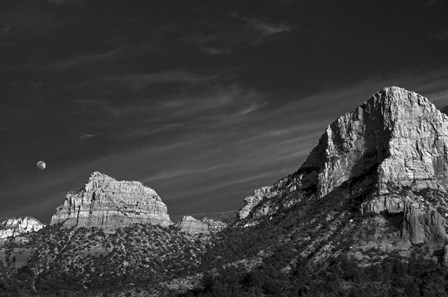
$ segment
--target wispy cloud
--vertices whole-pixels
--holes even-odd
[[[82,141],[87,141],[92,139],[96,137],[102,135],[99,133],[92,133],[94,134],[88,133],[80,133],[80,136],[79,136]]]
[[[234,12],[230,12],[219,16],[215,22],[211,23],[207,23],[207,30],[199,30],[199,32],[184,32],[182,40],[199,45],[203,53],[213,56],[222,55],[228,55],[264,42],[269,40],[276,36],[293,30],[298,27],[283,22],[277,23],[265,20],[261,17],[253,16],[244,16]]]
[[[172,83],[198,83],[212,80],[220,77],[220,73],[208,75],[201,75],[190,72],[185,70],[180,69],[178,70],[173,70],[155,73],[139,74],[127,74],[112,76],[106,76],[101,79],[104,81],[108,81],[114,83],[118,83],[126,86],[134,90],[140,90],[144,88],[153,84]]]
[[[97,112],[114,120],[109,123],[117,126],[113,137],[124,138],[139,138],[163,132],[186,131],[197,129],[209,131],[224,127],[231,127],[248,120],[253,115],[260,111],[266,105],[266,99],[264,95],[255,89],[249,88],[234,83],[228,85],[202,86],[198,89],[189,89],[165,98],[151,98],[123,104],[123,100],[114,101],[109,99],[102,100],[81,98],[74,99],[73,102],[83,107],[77,109],[80,116],[94,116]],[[165,115],[164,117],[151,117],[152,114]],[[187,79],[196,81],[201,79],[188,77]],[[174,79],[170,75],[168,79]]]
[[[229,54],[232,52],[230,49],[226,48],[220,48],[211,46],[207,46],[202,48],[202,51],[207,54],[212,56],[216,55]]]
[[[243,21],[252,27],[257,31],[261,33],[262,37],[267,37],[275,35],[280,33],[287,32],[291,31],[294,27],[283,23],[278,24],[270,23],[272,22],[262,21],[261,19],[254,17],[247,17],[241,16],[234,12],[228,14],[228,16]]]
[[[0,38],[6,38],[13,35],[19,32],[27,33],[30,28],[40,28],[44,26],[48,25],[46,20],[45,15],[34,13],[30,13],[26,14],[22,12],[14,12],[12,11],[8,13],[4,13],[0,18]],[[41,32],[36,30],[35,34],[39,34]]]
[[[42,67],[46,70],[68,70],[74,67],[81,66],[91,65],[93,63],[103,62],[104,61],[113,59],[120,55],[125,53],[124,47],[120,47],[114,48],[110,50],[98,53],[94,53],[78,55],[61,60],[52,62],[45,65]]]

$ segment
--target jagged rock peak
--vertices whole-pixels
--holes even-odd
[[[11,218],[5,219],[0,219],[0,240],[13,236],[17,236],[26,233],[37,231],[46,226],[40,222],[40,221],[32,217],[15,217]]]
[[[178,226],[181,231],[186,233],[193,234],[209,234],[209,228],[208,224],[194,218],[194,217],[190,216],[186,215],[188,216],[184,216]]]
[[[376,186],[379,193],[387,192],[387,184],[391,182],[419,189],[428,187],[440,190],[448,189],[446,152],[446,147],[448,143],[448,117],[442,113],[424,97],[416,93],[397,87],[387,87],[377,93],[358,108],[334,121],[326,130],[319,142],[298,172],[302,177],[301,188],[307,187],[316,188],[318,197],[323,197],[345,181],[363,175],[369,170],[375,170],[378,174],[378,182]]]
[[[108,175],[98,172],[93,172],[84,187],[75,192],[69,192],[66,196],[65,203],[58,208],[56,214],[52,216],[51,224],[63,223],[64,226],[71,227],[85,227],[94,226],[106,229],[113,229],[130,225],[134,223],[147,223],[158,224],[164,226],[171,225],[172,223],[167,213],[167,208],[157,193],[152,189],[137,181],[118,181]]]
[[[245,199],[245,203],[239,213],[240,220],[244,218],[254,219],[275,213],[281,207],[289,207],[304,196],[308,199],[321,199],[344,185],[348,194],[369,197],[363,205],[364,211],[379,211],[402,212],[408,202],[401,196],[391,195],[401,190],[408,190],[415,193],[427,189],[447,193],[448,187],[448,116],[439,111],[428,99],[414,92],[393,86],[380,90],[359,107],[337,119],[329,125],[306,160],[296,172],[279,180],[270,190],[261,189]],[[280,203],[276,197],[283,197],[289,193],[299,193],[295,195],[290,195]]]

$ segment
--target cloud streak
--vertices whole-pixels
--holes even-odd
[[[246,23],[257,31],[262,34],[260,41],[264,37],[269,37],[278,34],[291,31],[294,27],[289,25],[280,23],[281,24],[274,24],[269,22],[263,21],[255,17],[247,17],[241,16],[234,12],[228,14],[229,17],[244,21]]]
[[[93,64],[103,62],[109,60],[116,59],[120,55],[124,55],[125,51],[124,47],[119,47],[115,48],[108,51],[97,53],[78,55],[65,59],[53,62],[43,65],[43,69],[48,70],[56,70],[60,71],[62,70],[66,71],[78,66],[85,67],[87,64],[89,67]]]
[[[239,125],[261,110],[266,105],[265,96],[256,90],[236,84],[229,85],[201,86],[197,89],[187,90],[165,98],[140,99],[128,104],[122,105],[123,100],[111,99],[102,100],[78,98],[72,101],[78,105],[78,116],[91,117],[99,113],[110,116],[111,121],[109,130],[114,131],[114,137],[129,139],[145,137],[156,134],[167,132],[191,131],[198,129],[205,131],[210,131],[227,127],[233,127]],[[152,117],[151,114],[166,115],[162,117]],[[92,127],[93,131],[102,131],[98,128]],[[130,119],[135,124],[129,125]]]
[[[198,75],[188,71],[184,70],[170,70],[172,71],[158,72],[160,73],[137,74],[128,74],[113,76],[106,76],[101,79],[106,82],[117,83],[121,84],[130,88],[133,90],[138,91],[143,89],[149,86],[154,84],[177,83],[202,83],[216,79],[220,77],[220,73],[209,75]]]

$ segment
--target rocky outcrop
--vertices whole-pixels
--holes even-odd
[[[263,188],[245,199],[243,206],[238,213],[237,225],[250,226],[258,223],[260,218],[272,216],[298,204],[303,208],[311,204],[332,204],[324,200],[340,201],[327,216],[329,221],[336,217],[341,219],[357,211],[364,215],[378,216],[374,223],[379,224],[384,232],[392,232],[389,237],[383,237],[386,241],[396,237],[397,230],[401,230],[401,242],[406,241],[411,244],[434,244],[440,247],[445,241],[445,217],[448,211],[448,116],[439,110],[423,96],[397,87],[388,87],[375,94],[362,105],[351,112],[344,115],[329,125],[315,147],[301,167],[294,173],[281,179],[270,188]],[[346,203],[350,208],[343,208]]]
[[[442,263],[443,263],[445,267],[448,267],[448,245],[445,245],[444,248]]]
[[[237,213],[237,218],[241,220],[247,218],[253,209],[263,201],[263,200],[271,198],[271,197],[275,195],[271,192],[272,187],[262,187],[256,190],[255,190],[253,194],[248,196],[244,199],[243,204],[239,211]]]
[[[130,225],[134,223],[148,223],[166,226],[171,225],[172,223],[167,212],[167,208],[158,195],[153,189],[147,187],[136,181],[118,181],[113,178],[99,172],[94,172],[83,188],[74,193],[67,193],[64,204],[59,207],[51,220],[51,224],[61,223],[67,227],[85,227],[94,226],[106,229],[112,229]]]
[[[196,219],[191,216],[184,216],[178,226],[181,231],[186,233],[193,234],[208,234],[210,233],[209,229],[208,224]]]
[[[13,218],[5,219],[0,219],[0,240],[7,239],[5,238],[18,236],[25,233],[34,232],[41,229],[46,226],[38,220],[34,218],[30,217],[17,217]]]
[[[328,127],[306,161],[299,170],[297,179],[301,188],[308,189],[316,189],[317,197],[323,197],[343,183],[372,171],[377,175],[375,189],[378,195],[389,193],[388,185],[392,184],[398,187],[409,187],[414,190],[429,188],[445,191],[448,187],[448,162],[447,155],[448,133],[448,117],[439,111],[425,98],[418,94],[396,87],[389,87],[379,92],[357,109],[339,118]]]
[[[391,214],[395,214],[404,212],[405,208],[405,202],[402,196],[396,195],[385,195],[381,196],[375,197],[368,201],[364,203],[361,208],[363,213],[374,213],[379,214],[384,213]]]
[[[407,238],[413,244],[424,244],[424,243],[444,245],[446,237],[444,225],[445,220],[435,209],[426,209],[423,205],[416,203],[411,203],[406,205],[404,213],[403,228],[403,237]]]
[[[211,233],[217,233],[225,229],[225,228],[229,225],[221,221],[212,219],[205,217],[200,220],[203,223],[208,225],[208,229],[210,232]]]
[[[393,194],[401,189],[409,189],[413,191],[432,189],[447,193],[448,185],[448,118],[423,96],[397,87],[389,87],[380,91],[358,108],[344,115],[329,125],[310,155],[297,172],[281,180],[272,188],[263,188],[253,195],[246,198],[238,216],[240,220],[249,217],[254,208],[258,209],[265,205],[273,204],[265,200],[266,193],[275,193],[269,197],[285,195],[285,193],[301,191],[309,197],[322,198],[341,186],[357,179],[365,180],[364,187],[373,201],[363,206],[364,211],[380,212],[385,211],[395,212],[403,209],[404,204],[400,195]],[[273,213],[267,209],[264,213]]]

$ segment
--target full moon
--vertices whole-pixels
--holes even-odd
[[[43,161],[38,161],[36,165],[39,170],[44,170],[46,167],[46,163]]]

